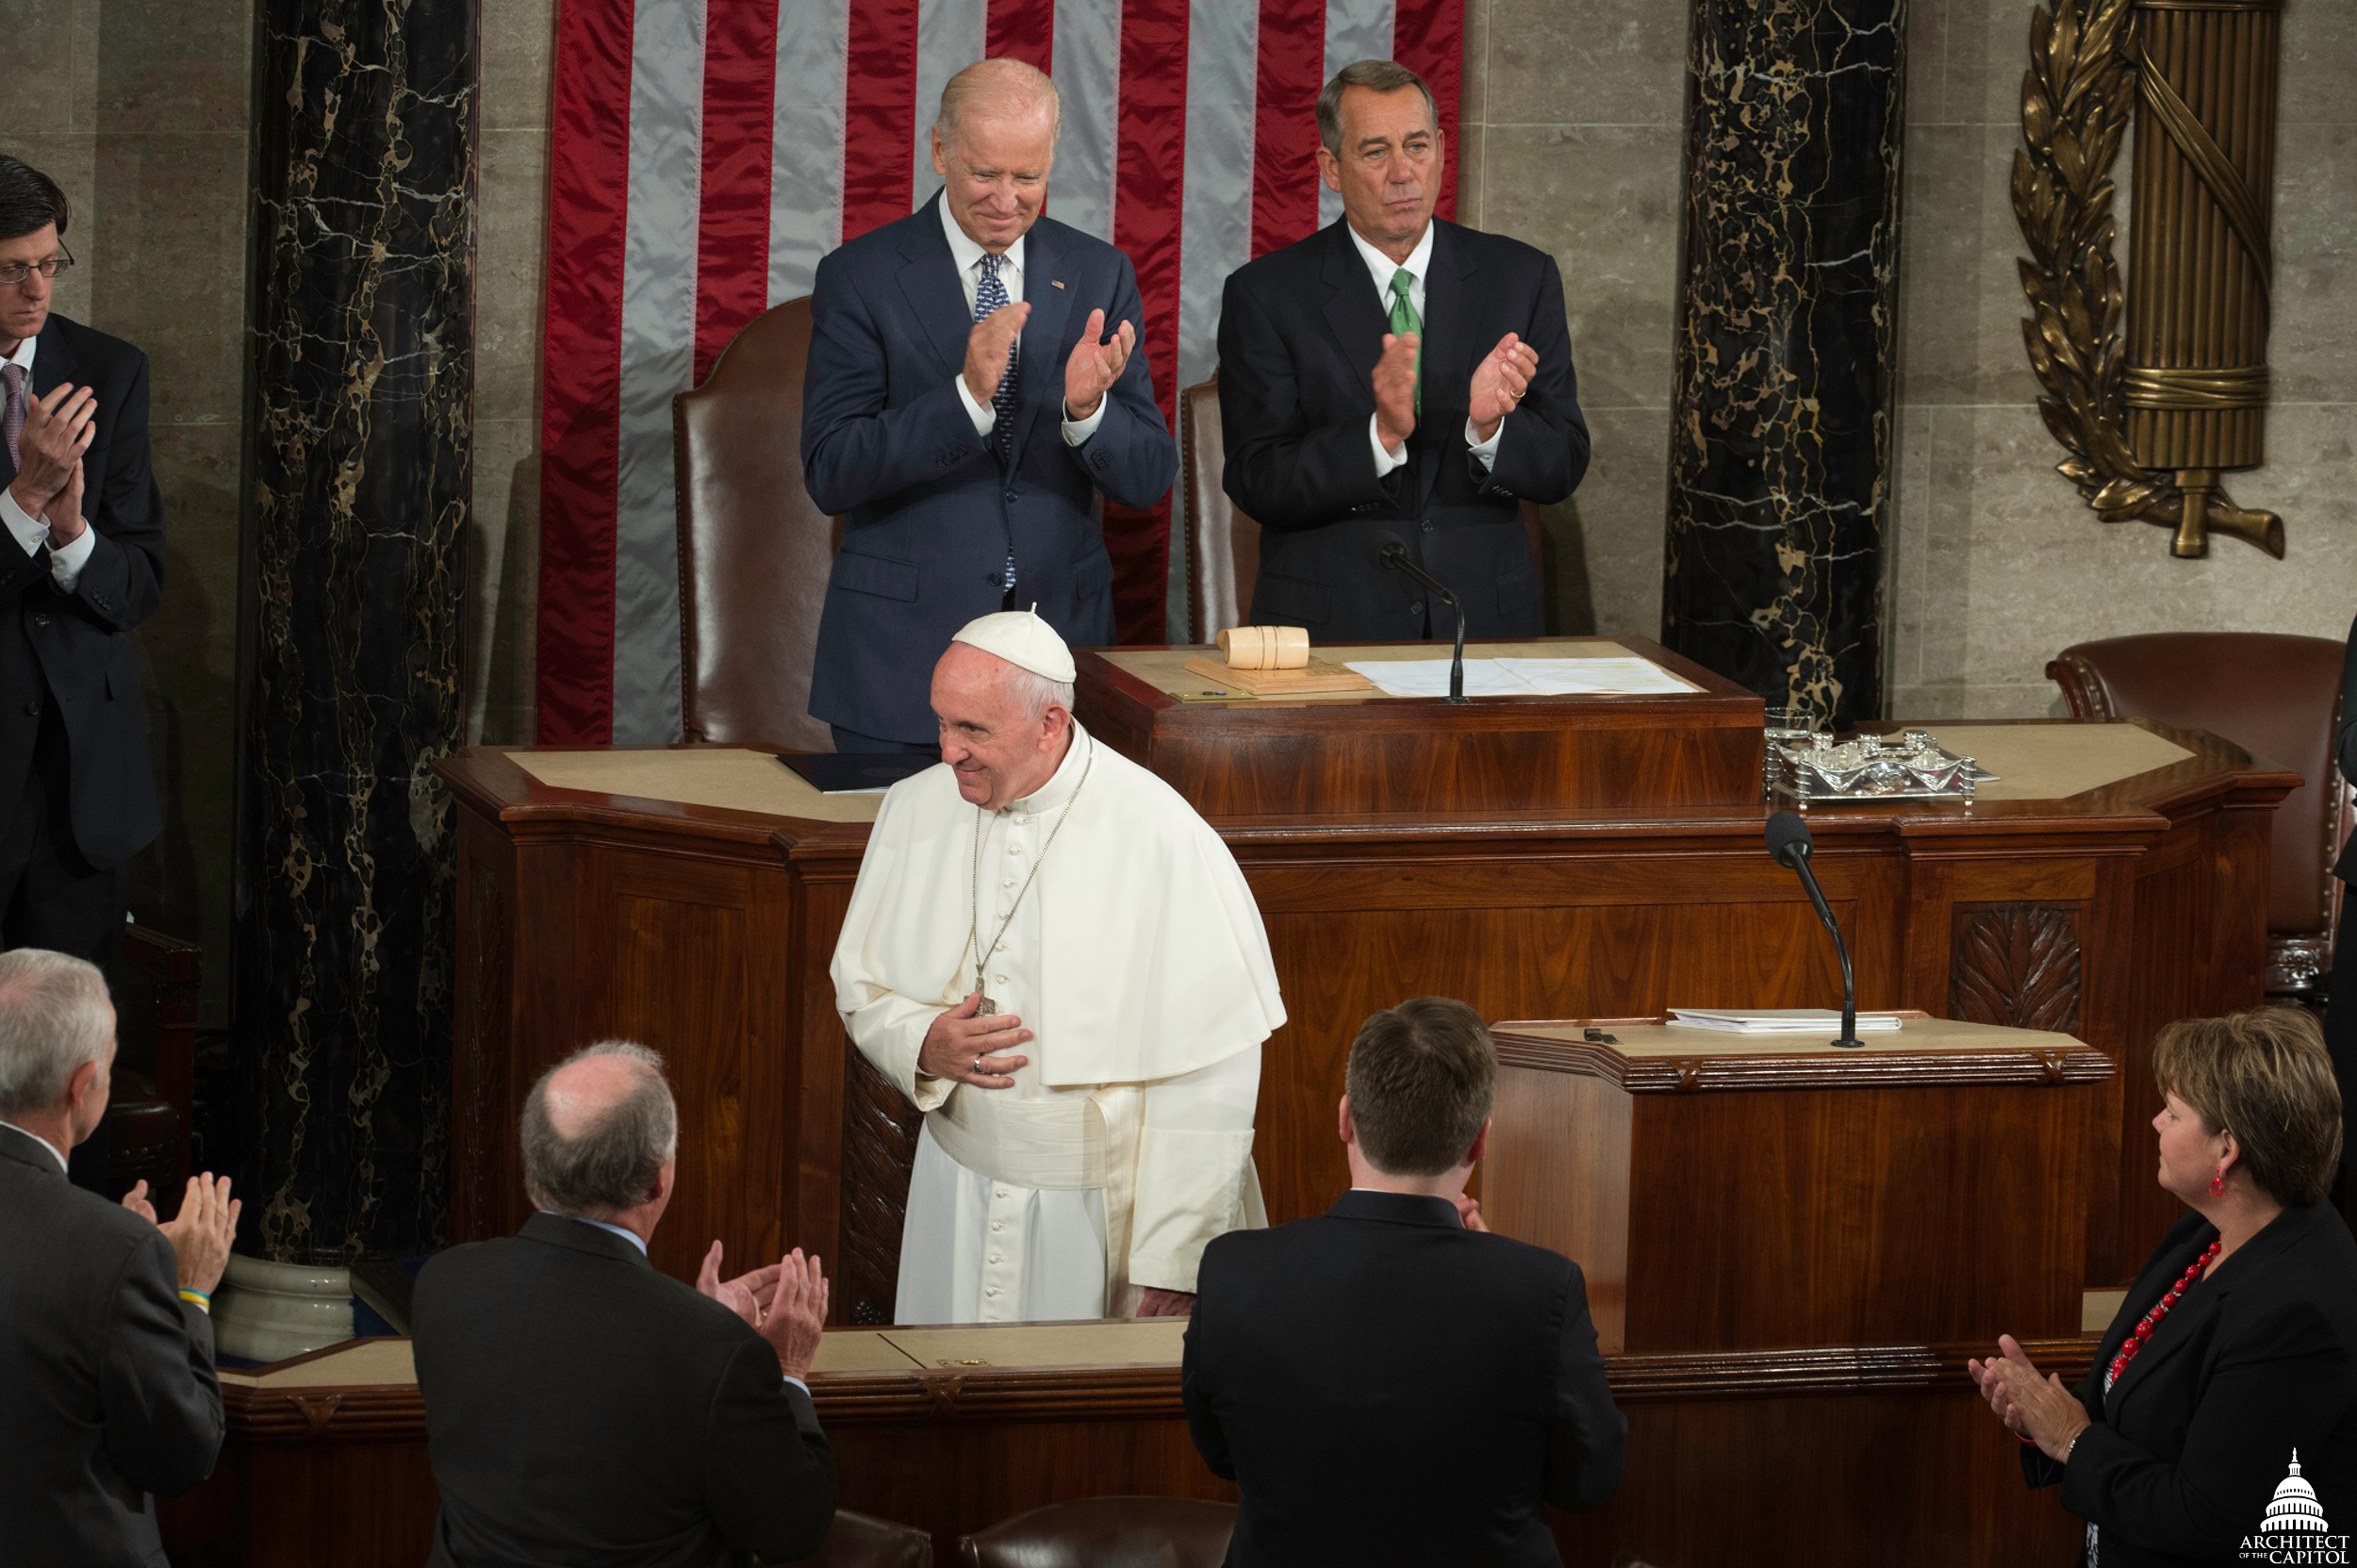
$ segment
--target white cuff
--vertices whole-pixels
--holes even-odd
[[[74,588],[81,571],[92,554],[96,536],[95,530],[85,520],[83,532],[72,544],[52,551],[51,567],[53,581],[60,592],[71,593]]]
[[[802,1391],[806,1396],[810,1394],[809,1387],[803,1379],[788,1375],[783,1375],[783,1381]]]
[[[0,486],[0,521],[4,521],[8,531],[27,555],[36,555],[48,535],[47,524],[26,514],[10,490]]]
[[[1371,414],[1369,427],[1371,449],[1374,454],[1376,474],[1377,478],[1385,477],[1405,464],[1408,459],[1404,441],[1395,452],[1384,449],[1379,437],[1379,416]]]
[[[1476,427],[1469,416],[1465,428],[1465,437],[1470,452],[1486,469],[1493,467],[1504,429],[1505,416],[1501,416],[1498,425],[1488,441],[1477,440]]]
[[[988,437],[996,421],[996,412],[989,404],[977,402],[964,382],[962,373],[952,378],[959,397],[964,406],[978,436]]]
[[[1062,425],[1063,437],[1067,445],[1077,447],[1083,444],[1094,436],[1105,416],[1110,400],[1110,390],[1100,398],[1096,410],[1086,418],[1076,421],[1069,416],[1068,407],[1065,408]]]

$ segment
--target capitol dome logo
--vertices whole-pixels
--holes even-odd
[[[2278,1564],[2349,1564],[2349,1536],[2330,1534],[2328,1524],[2312,1486],[2302,1477],[2295,1448],[2286,1477],[2279,1484],[2262,1520],[2259,1533],[2244,1538],[2240,1556],[2244,1560]]]

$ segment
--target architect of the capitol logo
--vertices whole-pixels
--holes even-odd
[[[2243,1560],[2278,1564],[2350,1564],[2349,1535],[2328,1534],[2328,1524],[2312,1486],[2302,1477],[2295,1448],[2286,1477],[2279,1484],[2256,1534],[2244,1538],[2240,1555]]]

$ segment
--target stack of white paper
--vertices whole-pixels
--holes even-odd
[[[1633,656],[1569,659],[1469,658],[1464,661],[1464,696],[1607,694],[1613,695],[1650,695],[1688,693],[1700,689],[1642,658]],[[1389,696],[1448,696],[1451,660],[1353,661],[1346,667],[1367,677]]]
[[[1830,1028],[1838,1028],[1841,1014],[1836,1009],[1798,1009],[1739,1011],[1673,1008],[1670,1010],[1672,1021],[1682,1026],[1752,1034],[1822,1034]],[[1858,1033],[1898,1031],[1902,1025],[1900,1013],[1861,1011],[1855,1015]]]

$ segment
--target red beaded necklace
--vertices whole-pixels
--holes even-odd
[[[2185,1291],[2189,1290],[2220,1250],[2221,1242],[2214,1241],[2204,1253],[2196,1259],[2182,1277],[2140,1321],[2132,1334],[2126,1337],[2111,1362],[2104,1387],[2107,1394]]]

